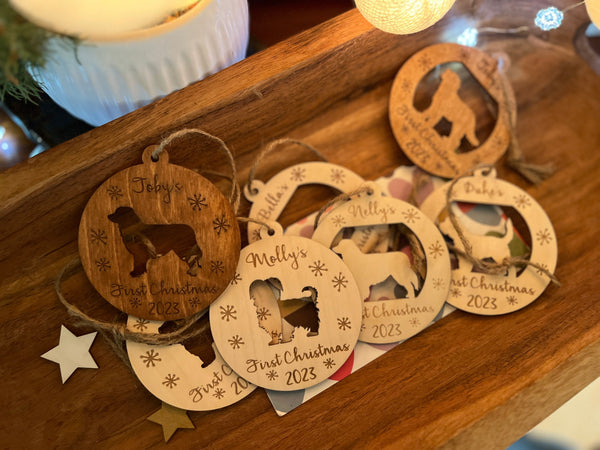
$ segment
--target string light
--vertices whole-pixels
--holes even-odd
[[[412,34],[423,30],[431,26],[440,20],[454,4],[455,0],[355,0],[356,5],[361,14],[374,26],[384,31],[395,34]]]
[[[549,7],[538,11],[534,22],[536,26],[545,31],[546,31],[558,28],[562,23],[564,16],[563,12],[559,10],[555,7]]]
[[[474,28],[471,27],[467,28],[458,36],[457,41],[458,44],[471,47],[475,47],[477,43],[478,37],[478,30]]]

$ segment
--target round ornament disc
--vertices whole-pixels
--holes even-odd
[[[383,196],[378,185],[369,183],[374,193],[364,193],[332,210],[319,224],[312,238],[328,247],[340,255],[355,277],[363,301],[362,328],[359,339],[364,342],[381,344],[396,342],[412,337],[430,324],[441,310],[447,297],[451,279],[449,254],[442,236],[431,220],[409,203],[390,197]],[[335,241],[342,228],[403,224],[417,237],[423,250],[426,267],[426,274],[422,287],[407,255],[401,251],[394,251],[378,253],[362,253],[359,243],[347,238]],[[364,301],[370,297],[373,287],[384,282],[390,277],[406,290],[406,297],[386,300]]]
[[[395,78],[390,95],[389,115],[394,136],[405,154],[417,165],[432,174],[448,178],[454,178],[464,173],[470,168],[481,163],[493,164],[503,155],[510,142],[510,120],[508,108],[510,107],[513,121],[516,120],[516,104],[512,90],[508,82],[503,82],[495,59],[480,50],[451,43],[442,43],[427,47],[411,56],[402,66]],[[477,127],[477,118],[474,112],[458,95],[462,82],[460,77],[450,66],[441,73],[441,81],[431,100],[431,104],[423,111],[416,110],[414,103],[415,94],[421,80],[438,65],[453,62],[461,62],[497,105],[497,119],[490,136],[482,143],[476,135]],[[452,124],[449,135],[440,134],[435,127],[444,122]],[[468,152],[458,153],[463,137],[475,148]]]
[[[259,180],[253,180],[251,189],[247,184],[244,189],[244,195],[252,204],[249,217],[263,221],[273,221],[277,220],[297,189],[301,186],[312,184],[325,185],[336,189],[342,192],[349,192],[357,188],[364,183],[363,179],[352,171],[341,166],[325,162],[310,162],[294,165],[274,175],[266,184]],[[248,223],[248,239],[250,243],[260,240],[260,224]]]
[[[210,308],[210,322],[214,340],[225,361],[240,375],[254,384],[272,390],[287,391],[308,388],[326,379],[340,368],[351,354],[357,341],[361,324],[361,303],[356,283],[349,270],[335,254],[319,243],[303,237],[283,236],[278,232],[275,236],[264,238],[242,249],[236,276],[231,285]]]
[[[130,167],[110,177],[92,195],[83,213],[79,228],[79,251],[85,272],[95,289],[114,306],[125,312],[145,319],[160,320],[172,320],[188,317],[206,308],[225,289],[235,273],[240,247],[240,233],[234,213],[228,201],[212,183],[193,171],[180,166],[168,164],[168,154],[164,150],[156,161],[151,160],[152,147],[144,151],[142,164]]]
[[[510,267],[505,274],[495,275],[475,272],[470,262],[458,254],[458,267],[452,271],[452,279],[448,303],[464,311],[482,315],[497,315],[514,312],[528,305],[541,295],[551,280],[539,269],[528,265],[519,273],[519,267]],[[452,202],[461,202],[511,207],[517,211],[528,228],[531,239],[530,260],[553,274],[557,263],[557,242],[555,232],[547,215],[534,198],[513,184],[497,179],[493,169],[488,176],[480,170],[473,176],[461,178],[455,184],[452,193]],[[476,235],[463,226],[462,232],[472,247],[473,257],[482,260],[490,258],[497,263],[511,256],[511,247],[519,237],[509,216],[505,222],[502,233]],[[464,247],[446,212],[446,196],[451,183],[448,183],[432,193],[421,206],[421,210],[431,219],[437,222],[441,231],[453,241],[455,246],[464,251]]]
[[[201,359],[188,351],[182,344],[177,344],[162,346],[127,341],[126,346],[131,365],[137,377],[152,394],[164,402],[181,409],[192,411],[208,411],[228,406],[244,398],[252,392],[256,387],[236,374],[223,360],[214,345],[215,359],[205,368]],[[135,332],[158,333],[163,321],[151,321],[130,315],[126,327]]]

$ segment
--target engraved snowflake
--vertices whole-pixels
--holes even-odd
[[[107,188],[107,192],[111,199],[115,200],[123,196],[122,191],[120,187],[115,185],[111,185]]]
[[[235,320],[238,318],[236,316],[237,312],[234,306],[232,305],[228,305],[224,306],[220,306],[221,314],[221,319],[227,321],[228,323],[230,319]]]
[[[231,339],[228,340],[233,349],[239,349],[241,345],[244,345],[243,339],[238,335],[234,335]]]
[[[94,229],[92,228],[90,232],[90,241],[93,243],[98,244],[96,243],[101,243],[105,245],[107,244],[107,235],[105,231],[101,229]]]
[[[278,377],[278,373],[274,370],[272,370],[266,373],[267,378],[271,381],[273,381]]]
[[[133,327],[138,329],[141,332],[145,330],[148,326],[149,322],[148,320],[142,318],[138,318],[136,322],[133,326]]]
[[[161,358],[158,358],[159,354],[158,352],[157,352],[153,349],[152,349],[148,351],[147,350],[145,355],[140,355],[140,357],[143,361],[143,363],[146,364],[146,367],[149,368],[151,364],[153,368],[157,364],[155,363],[161,361]]]
[[[297,167],[292,170],[291,174],[291,178],[289,178],[293,181],[300,182],[304,181],[306,169],[301,167]]]
[[[210,272],[213,273],[224,273],[224,265],[222,261],[216,260],[218,261],[212,261],[211,259],[211,263]]]
[[[332,367],[336,365],[333,359],[331,358],[327,358],[327,359],[323,361],[323,363],[327,369],[331,369]]]
[[[549,243],[552,241],[552,237],[550,232],[546,227],[546,229],[538,231],[536,234],[536,238],[541,246],[545,244]]]
[[[212,394],[215,398],[220,399],[222,399],[224,396],[226,391],[224,389],[220,388],[216,388],[214,393]]]
[[[351,329],[351,323],[348,317],[343,317],[337,319],[339,329],[344,331],[347,329]]]
[[[218,236],[220,236],[221,232],[227,232],[231,225],[228,222],[223,213],[220,219],[218,217],[213,220],[213,228],[217,233]]]
[[[110,262],[107,258],[102,257],[97,260],[95,260],[95,263],[99,271],[106,271],[111,268]]]
[[[413,208],[411,208],[401,214],[403,215],[405,221],[410,224],[414,223],[416,220],[420,219],[418,212]]]
[[[517,304],[518,304],[518,299],[514,296],[510,295],[512,296],[507,297],[506,300],[509,305],[513,306]]]
[[[253,241],[256,241],[261,239],[260,232],[260,228],[257,228],[252,231],[252,237]]]
[[[530,206],[531,204],[529,197],[524,194],[520,194],[520,195],[514,197],[515,205],[519,208],[524,208]]]
[[[236,272],[235,272],[234,276],[231,281],[231,284],[237,285],[239,281],[243,280],[242,279],[240,274]]]
[[[136,308],[141,305],[141,301],[140,298],[136,297],[131,297],[129,300],[129,302],[132,308]]]
[[[341,169],[337,169],[333,168],[332,170],[331,168],[331,181],[336,184],[342,184],[345,180],[344,181],[345,174],[343,170]]]
[[[419,63],[420,67],[421,65],[421,69],[425,70],[429,69],[432,64],[432,61],[430,57],[426,55],[424,55],[420,58]]]
[[[169,374],[165,377],[165,381],[162,382],[162,384],[171,389],[176,386],[177,386],[177,382],[181,379],[175,375],[177,374]]]
[[[409,129],[407,125],[403,124],[401,129],[403,133],[408,133],[409,131]]]
[[[436,241],[435,243],[430,245],[428,249],[430,256],[434,258],[435,259],[443,254],[443,248],[440,242]]]
[[[410,320],[409,318],[409,324],[414,327],[416,327],[420,325],[420,322],[418,318],[414,317],[413,316]]]
[[[346,222],[344,217],[338,214],[332,218],[332,222],[334,226],[339,227],[341,227],[346,224]]]
[[[450,290],[450,295],[454,297],[459,297],[461,295],[461,291],[457,288],[455,287]]]
[[[407,79],[403,79],[402,83],[401,84],[401,89],[406,93],[410,92],[411,87],[411,83]]]
[[[188,201],[193,210],[201,211],[203,207],[207,207],[208,205],[206,202],[206,197],[205,197],[201,194],[194,194],[192,197],[188,197]]]
[[[434,289],[439,290],[441,290],[443,286],[443,279],[439,278],[435,278],[434,280],[433,278],[433,285]]]
[[[188,301],[191,307],[196,308],[201,302],[199,298],[198,297],[195,297],[188,299]]]
[[[315,276],[323,276],[323,272],[325,272],[329,270],[325,267],[325,263],[323,263],[319,260],[316,261],[312,263],[314,264],[308,266],[311,270]]]
[[[260,322],[261,321],[266,320],[268,316],[271,316],[271,314],[267,308],[265,307],[263,307],[257,310],[257,316]]]
[[[538,265],[541,267],[537,268],[536,267],[536,272],[540,275],[545,275],[545,272],[543,271],[548,271],[548,265],[543,263]]]
[[[346,288],[347,286],[348,281],[342,273],[340,271],[339,275],[333,277],[332,281],[334,289],[335,288],[337,288],[338,292],[340,292],[342,288]]]

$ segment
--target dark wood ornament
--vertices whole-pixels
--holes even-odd
[[[421,168],[435,175],[450,178],[461,175],[474,166],[483,163],[492,164],[499,160],[509,146],[510,140],[510,117],[516,118],[516,102],[509,83],[502,80],[496,60],[481,50],[452,43],[443,43],[430,46],[416,53],[406,61],[396,76],[391,91],[389,109],[389,117],[394,136],[407,157]],[[451,62],[460,62],[498,105],[497,119],[491,134],[483,143],[476,136],[477,118],[472,110],[457,94],[462,82],[458,74],[449,67],[442,72],[439,87],[433,95],[430,106],[423,111],[418,111],[413,104],[418,83],[436,66]],[[434,127],[444,119],[452,125],[449,136],[441,136]],[[463,153],[458,153],[463,137],[476,149]],[[513,111],[509,116],[508,107]]]
[[[79,251],[83,267],[91,283],[102,296],[118,309],[145,319],[160,320],[173,320],[188,317],[209,306],[227,286],[235,273],[240,251],[240,234],[235,215],[229,202],[212,183],[192,170],[168,163],[168,154],[164,149],[155,162],[152,158],[153,146],[143,152],[143,164],[130,167],[107,179],[93,194],[84,210],[79,227]]]

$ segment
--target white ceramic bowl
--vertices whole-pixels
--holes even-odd
[[[75,116],[95,126],[99,126],[218,71],[244,58],[248,42],[249,25],[247,0],[201,0],[196,6],[176,20],[151,28],[122,34],[109,39],[82,41],[75,52],[71,46],[59,41],[52,41],[49,46],[49,57],[45,67],[32,73],[43,89],[55,102]]]

